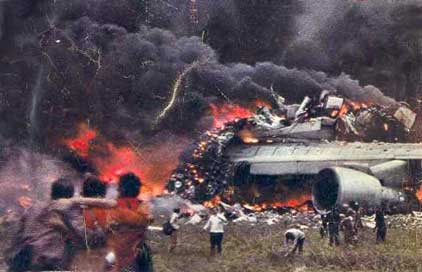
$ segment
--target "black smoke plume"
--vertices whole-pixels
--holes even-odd
[[[55,177],[50,173],[72,172],[62,165],[64,161],[79,168],[88,168],[95,173],[90,164],[80,164],[80,158],[66,157],[70,153],[62,150],[63,139],[75,135],[80,123],[88,124],[97,129],[101,136],[116,145],[131,143],[144,147],[149,145],[160,146],[163,140],[186,145],[211,126],[210,104],[237,104],[247,107],[258,98],[276,106],[277,94],[285,97],[287,103],[299,103],[305,95],[318,96],[323,89],[332,90],[356,100],[369,101],[384,105],[396,104],[394,99],[406,100],[414,104],[420,89],[420,17],[421,5],[416,1],[349,1],[325,0],[318,1],[270,0],[69,0],[5,0],[0,2],[0,143],[2,149],[0,169],[10,184],[22,178],[12,173],[25,169],[25,178],[36,177],[35,183],[44,176]],[[24,150],[11,155],[3,150]],[[25,167],[11,167],[20,160]],[[53,163],[56,157],[67,158]],[[171,149],[162,153],[174,152],[173,144]],[[20,190],[28,190],[26,184]]]
[[[421,15],[422,9],[422,3],[418,1],[343,1],[328,0],[324,1],[305,1],[307,6],[305,15],[299,18],[299,35],[287,50],[285,64],[289,67],[323,70],[333,77],[343,72],[359,80],[363,85],[371,84],[378,87],[386,94],[400,100],[407,101],[413,105],[417,105],[417,97],[421,95],[421,71],[422,63],[421,46],[422,36],[419,30],[422,25]]]
[[[281,62],[281,56],[294,31],[294,15],[299,13],[300,7],[292,3],[265,1],[260,4],[256,1],[196,1],[197,21],[192,16],[191,1],[137,1],[93,1],[22,1],[3,1],[3,54],[0,65],[4,71],[1,75],[1,124],[3,137],[24,141],[31,139],[31,143],[41,149],[48,149],[62,138],[72,133],[78,123],[89,122],[117,143],[126,137],[142,139],[163,130],[178,134],[196,135],[210,125],[200,121],[209,114],[209,103],[232,103],[247,105],[259,97],[275,105],[274,92],[285,97],[289,103],[299,102],[304,95],[318,95],[322,89],[335,90],[354,99],[369,100],[383,104],[392,104],[394,100],[384,96],[376,87],[361,87],[358,82],[343,74],[332,77],[324,73],[305,69],[287,68],[268,61]],[[233,28],[226,33],[215,22],[226,25],[228,19],[236,22],[226,27]],[[228,36],[228,46],[218,41]],[[252,64],[233,63],[236,61],[244,61]],[[229,14],[220,19],[223,11]]]

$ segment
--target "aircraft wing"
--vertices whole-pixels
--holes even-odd
[[[394,143],[368,143],[323,142],[319,143],[283,143],[260,145],[246,145],[234,146],[227,150],[227,154],[233,162],[248,162],[251,166],[251,174],[257,174],[277,175],[286,174],[314,174],[327,167],[340,166],[365,169],[375,164],[391,160],[422,160],[422,144]]]

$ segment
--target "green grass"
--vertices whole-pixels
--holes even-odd
[[[348,247],[342,245],[338,247],[330,247],[327,241],[320,239],[318,229],[311,229],[306,232],[307,238],[304,255],[291,258],[284,257],[281,240],[285,229],[280,226],[269,226],[265,225],[249,226],[231,224],[225,234],[223,256],[210,258],[209,253],[208,234],[202,231],[200,226],[191,226],[183,228],[179,234],[179,246],[173,254],[166,253],[167,238],[157,234],[151,235],[150,242],[154,251],[154,263],[156,271],[198,271],[202,272],[215,271],[234,271],[251,272],[264,271],[268,272],[277,271],[408,271],[422,271],[422,233],[418,233],[414,230],[390,229],[387,235],[388,241],[384,244],[374,244],[375,234],[372,230],[366,229],[359,234],[359,242],[356,246]]]
[[[318,229],[310,229],[306,231],[306,238],[304,255],[291,258],[284,257],[284,250],[282,246],[282,236],[286,228],[283,224],[269,226],[265,224],[250,225],[230,223],[226,230],[223,247],[223,256],[209,258],[209,234],[202,230],[202,225],[194,226],[183,226],[179,233],[179,247],[171,254],[167,253],[168,237],[156,232],[149,233],[149,240],[154,256],[154,266],[156,272],[219,272],[228,271],[233,272],[237,271],[246,272],[274,272],[293,271],[297,272],[312,271],[422,271],[422,232],[410,229],[389,229],[387,235],[387,242],[383,244],[374,244],[375,234],[372,230],[366,229],[359,234],[359,242],[356,246],[348,247],[342,245],[338,247],[330,247],[327,241],[320,238]],[[3,227],[1,233],[2,240],[0,247],[4,249],[7,239],[7,233]],[[0,271],[4,271],[5,267],[0,258]],[[103,258],[99,257],[98,264],[102,263]]]

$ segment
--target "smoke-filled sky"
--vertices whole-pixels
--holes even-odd
[[[403,99],[414,105],[420,93],[422,20],[420,1],[295,0],[74,0],[0,0],[0,145],[29,148],[44,154],[60,157],[64,139],[75,136],[81,124],[94,128],[105,139],[117,146],[132,143],[142,146],[160,146],[160,154],[166,154],[164,143],[175,142],[168,147],[179,152],[190,142],[211,126],[210,105],[235,104],[248,107],[259,99],[275,105],[274,93],[284,96],[288,103],[299,103],[305,95],[317,95],[324,89],[332,90],[356,100],[369,101],[387,105]]]
[[[0,89],[1,137],[21,142],[29,141],[43,149],[74,130],[79,122],[89,122],[112,138],[131,137],[141,138],[161,130],[168,130],[178,134],[198,133],[208,125],[203,118],[209,111],[209,103],[238,103],[246,105],[258,97],[274,103],[270,89],[286,97],[288,102],[298,102],[304,94],[316,94],[323,89],[334,89],[356,98],[380,97],[376,88],[360,86],[374,85],[390,96],[413,102],[419,86],[419,4],[415,1],[341,1],[327,0],[315,1],[187,0],[148,1],[136,0],[16,0],[2,1],[1,30]],[[181,75],[178,88],[174,88],[177,77]],[[387,98],[382,102],[391,103]]]

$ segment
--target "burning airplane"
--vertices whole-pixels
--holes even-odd
[[[278,108],[272,109],[265,106],[259,107],[256,115],[245,116],[244,111],[240,111],[239,119],[225,120],[224,125],[217,121],[218,127],[203,135],[195,148],[186,152],[181,163],[169,181],[167,189],[189,199],[212,206],[222,201],[229,203],[241,203],[244,207],[254,211],[292,207],[299,209],[312,207],[322,213],[336,206],[356,202],[363,206],[374,207],[384,204],[399,207],[417,200],[418,180],[421,175],[422,144],[415,142],[413,127],[418,116],[406,105],[399,103],[389,107],[360,103],[323,91],[319,98],[306,97],[300,105],[286,105],[280,96]],[[217,111],[215,105],[212,111]]]

